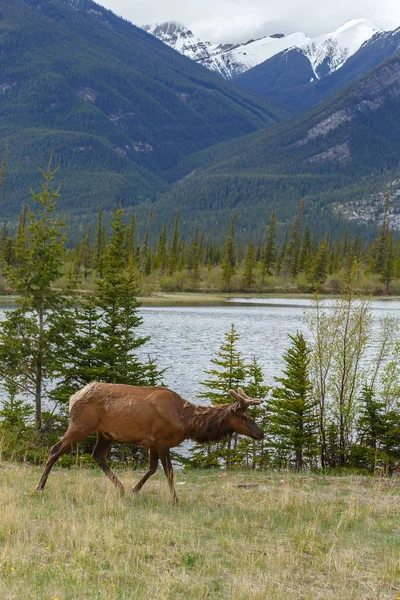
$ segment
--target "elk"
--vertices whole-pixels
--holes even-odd
[[[245,413],[249,406],[262,404],[263,400],[248,397],[241,388],[228,391],[236,402],[217,406],[203,406],[192,404],[170,389],[159,386],[151,387],[140,387],[128,385],[92,382],[80,390],[71,397],[69,407],[70,419],[68,429],[60,441],[51,448],[50,454],[37,488],[38,492],[43,490],[50,472],[57,460],[71,449],[72,443],[82,441],[93,432],[97,432],[97,441],[93,453],[94,460],[118,489],[123,492],[123,485],[111,470],[107,462],[107,455],[113,442],[121,442],[149,448],[149,465],[147,471],[133,489],[133,493],[138,493],[148,478],[156,472],[160,458],[168,481],[173,502],[177,502],[174,484],[170,449],[189,439],[199,442],[215,441],[235,432],[260,440],[264,435],[254,420]]]

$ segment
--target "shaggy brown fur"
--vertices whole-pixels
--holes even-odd
[[[182,419],[187,435],[187,439],[191,439],[197,442],[206,442],[217,441],[226,436],[234,432],[231,423],[232,404],[225,405],[214,407],[204,407],[194,405],[188,402],[185,406],[182,412]]]
[[[177,501],[173,480],[173,472],[170,454],[170,449],[177,446],[186,439],[193,439],[200,442],[219,440],[226,435],[235,432],[260,440],[263,434],[256,424],[245,412],[246,407],[261,401],[249,398],[239,388],[238,393],[231,390],[230,394],[236,399],[236,403],[214,407],[201,407],[186,401],[173,391],[159,386],[153,387],[141,387],[118,384],[97,383],[93,382],[72,396],[70,400],[70,423],[67,431],[61,440],[52,448],[37,489],[43,490],[49,474],[57,459],[70,450],[72,443],[82,441],[96,430],[97,441],[93,454],[93,458],[118,489],[123,490],[122,484],[113,473],[107,463],[107,455],[113,442],[131,443],[149,449],[149,469],[134,488],[133,492],[138,492],[146,481],[156,470],[160,459],[167,477],[173,500]]]

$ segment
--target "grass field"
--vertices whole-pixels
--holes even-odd
[[[180,503],[177,507],[170,503],[167,483],[161,471],[152,478],[137,497],[120,496],[101,472],[81,469],[53,469],[43,495],[33,491],[41,470],[2,463],[0,469],[0,600],[20,599],[61,600],[156,600],[243,599],[272,600],[330,600],[400,599],[400,481],[349,477],[297,476],[293,474],[178,472],[176,479]],[[120,476],[128,490],[138,478],[138,473],[122,472]],[[258,487],[239,488],[242,483],[258,484]]]

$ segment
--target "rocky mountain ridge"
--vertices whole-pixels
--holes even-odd
[[[257,39],[235,44],[225,43],[218,44],[202,40],[198,37],[188,28],[181,24],[174,22],[157,23],[152,25],[144,25],[143,29],[179,52],[228,79],[232,79],[281,53],[292,51],[298,51],[304,56],[310,68],[312,74],[311,78],[319,79],[337,70],[366,42],[381,30],[365,19],[349,20],[333,32],[321,35],[313,39],[301,32],[297,32],[286,35],[279,33],[270,35]]]

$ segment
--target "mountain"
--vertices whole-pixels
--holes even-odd
[[[303,45],[298,47],[299,51],[309,60],[315,78],[320,79],[332,73],[342,67],[349,58],[357,52],[362,45],[373,37],[377,33],[382,31],[365,19],[359,19],[357,20],[349,20],[335,31],[331,33],[320,35],[309,43]]]
[[[311,80],[320,79],[342,67],[349,58],[368,40],[381,31],[364,18],[349,21],[333,32],[311,39],[303,33],[294,33],[286,36],[279,34],[268,36],[238,44],[216,44],[201,40],[183,25],[173,22],[143,26],[143,29],[186,56],[228,79],[237,78],[241,86],[265,95],[265,74],[262,69],[256,70],[258,65],[268,65],[273,57],[281,57],[276,61],[280,69],[272,68],[277,77],[293,77],[303,83],[307,83]],[[248,78],[244,74],[254,70],[256,71]]]
[[[211,148],[189,158],[170,174],[173,188],[164,198],[159,210],[179,208],[183,219],[189,214],[205,227],[226,227],[232,214],[238,214],[238,224],[247,232],[260,227],[273,209],[279,220],[285,223],[294,217],[300,198],[306,198],[305,219],[314,232],[343,230],[347,225],[343,219],[349,217],[349,204],[369,202],[372,194],[379,194],[391,182],[396,181],[399,188],[400,162],[400,121],[398,117],[400,106],[400,55],[396,55],[318,106],[288,122]]]
[[[304,45],[312,41],[302,33],[294,33],[287,36],[276,34],[236,44],[226,43],[217,44],[202,40],[194,35],[192,31],[183,25],[175,22],[167,22],[159,24],[144,25],[143,29],[180,53],[228,79],[232,78],[263,62],[273,56],[293,46]]]
[[[248,71],[235,79],[235,83],[246,89],[268,97],[298,112],[303,111],[315,105],[366,73],[384,61],[397,53],[400,47],[400,28],[389,32],[377,32],[369,39],[361,45],[359,49],[346,59],[340,68],[331,69],[332,59],[328,66],[326,61],[320,64],[317,70],[318,77],[314,77],[314,73],[311,64],[306,56],[298,49],[292,49],[278,55]],[[328,69],[328,76],[323,76],[323,68]],[[336,63],[339,54],[335,58]]]
[[[122,199],[123,204],[131,205],[153,199],[157,193],[167,189],[162,174],[181,159],[203,148],[274,124],[287,116],[287,112],[234,86],[168,47],[152,36],[90,0],[7,0],[0,8],[0,45],[1,67],[0,92],[0,137],[3,150],[7,139],[9,152],[6,180],[0,210],[2,216],[15,215],[29,197],[29,189],[41,181],[36,168],[47,164],[51,149],[54,150],[53,165],[60,165],[65,210],[84,213],[95,209],[101,204],[105,207],[113,206]]]

